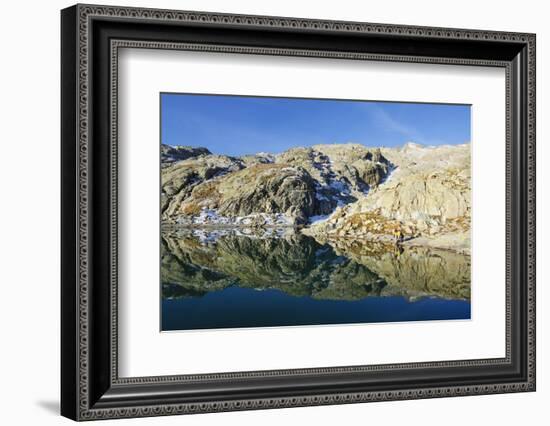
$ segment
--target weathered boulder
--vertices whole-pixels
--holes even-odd
[[[292,219],[294,223],[305,223],[308,217],[316,214],[317,202],[315,195],[315,182],[306,170],[300,167],[293,167],[283,164],[258,164],[210,181],[203,182],[193,188],[189,196],[179,204],[179,209],[174,214],[189,215],[198,214],[204,209],[214,210],[223,217],[239,217],[246,216],[256,213],[283,214]]]
[[[217,155],[205,155],[176,162],[161,169],[161,210],[163,213],[163,218],[167,219],[180,209],[181,202],[191,195],[194,188],[201,183],[215,178],[220,176],[240,170],[244,167],[242,161],[232,157]]]

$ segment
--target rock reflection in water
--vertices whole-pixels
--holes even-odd
[[[263,235],[251,234],[229,230],[181,229],[162,233],[161,263],[162,294],[164,299],[198,297],[233,286],[258,290],[275,289],[291,296],[307,297],[318,300],[354,301],[369,297],[401,296],[410,301],[426,297],[470,301],[470,257],[453,252],[419,247],[405,248],[376,244],[347,244],[343,242],[333,241],[323,244],[310,237],[297,233],[273,230]]]

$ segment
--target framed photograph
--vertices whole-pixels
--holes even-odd
[[[84,5],[77,5],[61,11],[62,87],[62,306],[61,413],[69,419],[84,420],[486,394],[535,390],[535,35],[502,32]]]

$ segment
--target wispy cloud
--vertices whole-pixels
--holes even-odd
[[[399,134],[407,140],[413,141],[421,143],[425,143],[425,137],[415,127],[405,124],[397,120],[388,112],[376,104],[370,104],[366,106],[361,105],[370,115],[373,123],[381,127],[383,130]]]

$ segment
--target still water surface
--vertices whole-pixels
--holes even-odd
[[[348,241],[321,243],[310,237],[293,233],[273,232],[261,235],[224,230],[196,229],[162,232],[161,263],[162,301],[161,330],[166,331],[200,329],[385,322],[470,319],[470,257],[452,252],[423,248],[398,248],[376,244],[352,243]]]

